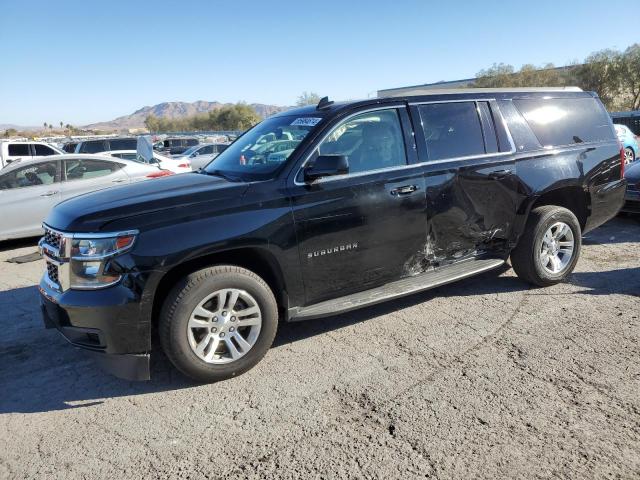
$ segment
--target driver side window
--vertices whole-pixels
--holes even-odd
[[[60,178],[58,168],[58,164],[55,160],[51,162],[41,162],[27,165],[21,168],[19,168],[0,176],[0,190],[11,189],[50,184],[59,182]]]
[[[404,140],[398,114],[396,109],[390,109],[367,112],[350,118],[335,127],[319,146],[317,155],[343,155],[347,157],[349,164],[349,173],[356,173],[398,166],[406,165],[406,154]]]

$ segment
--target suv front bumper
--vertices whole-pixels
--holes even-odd
[[[89,291],[69,290],[61,292],[52,287],[47,280],[46,272],[39,286],[41,307],[45,328],[56,328],[72,345],[89,351],[104,369],[113,375],[130,380],[148,380],[150,376],[150,319],[142,314],[140,295],[133,289],[125,287],[123,283],[104,289]]]

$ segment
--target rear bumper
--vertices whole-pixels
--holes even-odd
[[[621,179],[596,187],[591,194],[591,212],[588,218],[584,229],[584,233],[594,229],[617,215],[621,209],[625,201],[626,180]]]
[[[39,286],[41,309],[45,328],[56,328],[68,342],[77,347],[88,351],[106,371],[116,376],[130,380],[146,380],[150,378],[150,320],[141,315],[140,298],[134,291],[120,284],[106,289],[91,291],[80,291],[70,290],[59,292],[52,288],[43,278]]]

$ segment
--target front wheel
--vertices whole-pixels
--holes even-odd
[[[159,328],[162,347],[170,360],[176,368],[188,376],[202,382],[212,382],[240,375],[254,366],[263,358],[273,341],[277,329],[278,311],[274,295],[266,283],[255,273],[237,266],[215,266],[195,272],[185,277],[171,291],[162,309]]]
[[[635,154],[632,148],[628,147],[627,146],[624,150],[624,158],[625,164],[629,164],[633,162],[635,159]]]
[[[579,222],[573,213],[565,208],[557,206],[542,206],[531,211],[524,232],[518,243],[517,247],[511,252],[511,263],[517,275],[522,279],[537,286],[549,286],[560,282],[570,275],[574,268],[579,257],[581,246],[581,230]]]

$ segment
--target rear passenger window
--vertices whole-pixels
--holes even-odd
[[[421,105],[419,109],[427,146],[429,160],[436,160],[485,154],[485,149],[481,124],[475,102],[451,102]]]
[[[108,175],[122,167],[123,165],[115,162],[111,162],[100,160],[84,159],[65,160],[65,168],[66,180],[90,179]]]
[[[29,144],[9,144],[8,147],[8,155],[13,156],[29,156],[31,155],[29,149]]]
[[[616,138],[610,125],[610,120],[607,114],[594,98],[557,98],[555,99],[516,99],[512,102],[522,114],[541,144],[546,147],[575,144],[586,142],[608,141]]]
[[[337,126],[319,146],[318,150],[320,155],[346,155],[349,163],[349,173],[355,173],[397,166],[406,165],[406,156],[403,136],[397,111],[394,109],[369,112],[352,117]],[[284,142],[292,144],[287,147],[293,149],[297,141]]]
[[[38,156],[44,156],[53,155],[57,153],[56,151],[55,151],[51,148],[45,145],[37,144],[35,144],[35,155]]]

